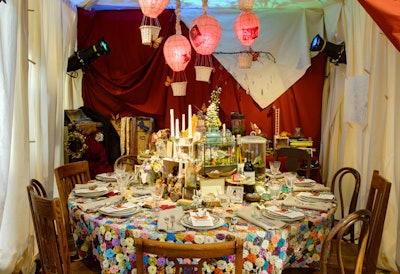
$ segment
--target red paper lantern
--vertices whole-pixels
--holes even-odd
[[[164,56],[167,64],[171,67],[172,70],[177,72],[182,71],[185,69],[191,58],[191,46],[189,41],[184,35],[176,34],[169,37],[165,42],[163,49]]]
[[[190,41],[193,47],[196,52],[202,55],[208,55],[212,54],[215,49],[218,45],[221,35],[221,28],[219,23],[214,17],[204,14],[195,19],[192,23],[190,27],[190,36],[189,34]]]
[[[166,7],[168,5],[169,1],[170,0],[139,0],[139,4],[142,11],[145,16],[153,18],[157,18]]]
[[[260,26],[260,22],[257,15],[255,13],[246,11],[245,12],[241,12],[235,20],[234,25],[234,30],[237,37],[243,46],[251,46],[252,44],[258,37]]]

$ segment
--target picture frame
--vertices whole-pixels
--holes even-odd
[[[200,181],[200,185],[201,195],[204,196],[212,194],[217,195],[219,194],[217,193],[225,193],[225,180],[223,179],[218,178],[216,179],[201,179]]]
[[[243,201],[244,187],[242,186],[228,186],[226,192],[227,194],[230,198],[232,203],[240,203],[240,205]]]

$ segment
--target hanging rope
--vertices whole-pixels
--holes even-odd
[[[203,0],[202,3],[202,9],[203,15],[206,15],[207,14],[208,4],[208,0]]]
[[[176,0],[176,7],[175,11],[176,17],[176,24],[175,26],[176,34],[180,35],[182,34],[181,30],[180,21],[180,13],[181,9],[180,0]]]

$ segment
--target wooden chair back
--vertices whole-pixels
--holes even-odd
[[[334,175],[332,179],[331,186],[331,192],[334,193],[336,198],[340,205],[340,212],[341,214],[339,219],[342,218],[356,210],[357,202],[359,194],[361,179],[360,173],[356,169],[349,167],[343,167],[338,170]],[[344,184],[348,185],[349,184],[353,185],[353,190],[349,206],[345,216],[345,204],[343,192]],[[350,236],[350,240],[353,244],[355,240],[354,231],[354,227],[351,227],[349,231]],[[338,194],[336,190],[336,185],[338,190]]]
[[[34,185],[28,185],[27,189],[34,226],[41,259],[41,264],[43,273],[71,273],[71,265],[65,228],[62,214],[60,200],[57,198],[51,199],[37,195]]]
[[[242,274],[243,244],[243,239],[237,238],[233,241],[205,244],[180,244],[168,242],[161,242],[156,240],[144,239],[139,238],[135,240],[136,255],[137,265],[137,273],[140,274],[144,273],[144,253],[159,255],[174,261],[174,267],[180,267],[182,272],[176,269],[176,273],[203,273],[201,269],[203,264],[207,259],[224,257],[230,255],[236,255],[235,266],[235,274]],[[178,258],[201,259],[196,265],[179,264]]]
[[[114,170],[116,166],[120,164],[125,164],[126,166],[126,171],[135,171],[135,165],[139,165],[140,163],[140,162],[135,155],[123,155],[121,156],[115,160],[114,165]]]
[[[347,243],[342,240],[343,236],[347,234],[349,229],[353,227],[358,223],[361,225],[360,237],[358,243],[358,252],[355,263],[354,268],[355,269],[353,273],[357,274],[361,274],[363,270],[363,262],[367,245],[371,230],[370,224],[371,212],[365,209],[361,209],[350,214],[346,217],[338,222],[329,233],[323,244],[321,255],[321,274],[334,273],[338,273],[337,269],[340,269],[340,273],[346,274],[344,260],[342,256],[342,245]],[[329,267],[328,264],[328,259],[329,261]],[[335,238],[338,240],[333,240]]]
[[[379,171],[375,170],[374,169],[373,173],[368,197],[366,205],[366,209],[371,210],[371,236],[369,239],[366,250],[366,265],[365,267],[366,273],[375,273],[376,269],[379,252],[382,236],[386,215],[391,186],[391,183],[389,182],[383,177],[379,175]]]
[[[285,169],[288,171],[294,172],[298,172],[300,170],[304,171],[305,175],[306,178],[310,178],[311,168],[311,156],[309,152],[307,150],[293,147],[282,147],[279,149],[275,150],[274,155],[274,159],[279,161],[279,157],[287,157],[286,161],[284,161],[285,165]],[[305,164],[305,169],[301,166]]]
[[[89,164],[87,160],[82,161],[74,162],[62,165],[54,169],[55,174],[57,186],[59,194],[59,198],[61,203],[63,216],[64,216],[65,229],[67,232],[69,247],[71,253],[75,252],[75,246],[72,234],[72,230],[69,217],[68,204],[68,197],[71,192],[74,188],[76,184],[82,184],[86,183],[91,179],[90,175]]]
[[[42,197],[48,198],[47,197],[47,193],[44,187],[41,182],[36,179],[32,178],[30,181],[30,184],[33,188],[36,194]]]

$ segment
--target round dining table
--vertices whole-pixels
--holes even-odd
[[[333,224],[334,219],[335,205],[326,211],[310,210],[304,210],[305,218],[289,223],[282,228],[264,229],[245,219],[238,217],[237,212],[244,208],[257,207],[257,203],[232,204],[225,213],[220,207],[208,208],[209,211],[223,217],[226,221],[220,226],[205,230],[187,226],[183,231],[167,232],[158,228],[158,218],[162,211],[181,206],[170,201],[166,201],[165,205],[157,209],[144,206],[132,215],[119,217],[114,217],[101,213],[97,210],[86,210],[82,205],[88,202],[95,201],[100,198],[80,198],[74,191],[70,193],[68,205],[77,250],[80,257],[95,256],[99,262],[103,273],[136,273],[136,259],[134,243],[136,238],[146,238],[183,244],[220,242],[239,237],[244,239],[243,267],[243,273],[281,273],[284,268],[295,268],[308,267],[318,269],[320,264],[320,256],[323,243]],[[211,260],[208,265],[203,266],[204,273],[234,273],[234,255],[216,260]],[[168,260],[148,253],[145,257],[145,263],[148,273],[169,273]],[[190,208],[185,206],[182,211],[186,213]],[[238,220],[233,225],[230,220]]]

